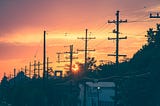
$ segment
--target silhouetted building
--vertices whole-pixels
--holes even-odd
[[[113,98],[115,95],[115,89],[114,91],[115,86],[114,82],[99,82],[95,83],[91,82],[86,82],[86,106],[114,106],[114,102]],[[84,100],[84,85],[80,84],[79,86],[80,88],[80,94],[79,96],[81,103],[79,106],[83,106]]]
[[[55,70],[54,73],[54,77],[57,78],[62,78],[63,72],[62,70]]]
[[[11,84],[9,85],[14,85],[16,83],[22,82],[30,80],[30,78],[26,76],[24,72],[22,71],[20,71],[17,75],[16,77],[15,75],[15,78],[10,79],[9,83]]]

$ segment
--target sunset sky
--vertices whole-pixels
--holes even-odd
[[[43,45],[43,31],[46,30],[47,32],[47,54],[53,63],[49,66],[54,66],[54,70],[59,69],[55,66],[64,65],[62,64],[56,64],[57,58],[56,52],[64,52],[69,50],[69,47],[63,47],[72,44],[74,45],[74,50],[80,49],[84,49],[84,41],[76,38],[79,37],[84,37],[86,28],[88,29],[90,37],[96,37],[96,39],[89,41],[89,48],[97,50],[93,53],[89,53],[89,56],[94,57],[98,60],[102,60],[103,59],[115,61],[114,57],[107,57],[108,53],[115,53],[115,41],[108,41],[107,38],[110,37],[115,37],[115,34],[111,33],[115,26],[114,24],[107,24],[108,20],[112,20],[115,19],[115,14],[117,10],[119,10],[121,19],[127,19],[128,23],[121,24],[120,27],[121,36],[128,36],[127,40],[120,41],[120,53],[128,55],[128,58],[131,58],[136,51],[142,47],[146,42],[145,36],[146,32],[149,28],[156,28],[156,23],[160,22],[160,20],[156,19],[149,19],[149,13],[157,14],[155,13],[160,11],[160,0],[0,0],[0,65],[0,79],[5,71],[8,74],[13,73],[13,68],[16,68],[18,70],[26,65],[28,66],[29,62],[33,63],[34,59],[42,61]],[[79,59],[75,61],[84,62],[83,51],[78,54]],[[61,59],[64,60],[64,58]]]

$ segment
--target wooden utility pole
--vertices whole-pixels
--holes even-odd
[[[16,79],[16,68],[14,68],[14,85],[16,81],[15,77]]]
[[[112,23],[116,24],[116,30],[113,30],[113,33],[116,33],[116,38],[109,38],[108,36],[108,40],[116,40],[116,54],[108,54],[108,56],[116,56],[116,65],[118,71],[119,57],[120,56],[126,57],[126,55],[120,55],[119,52],[119,40],[122,39],[127,39],[127,36],[123,37],[119,37],[120,32],[119,31],[119,24],[121,23],[125,23],[128,21],[126,20],[119,20],[120,14],[119,16],[119,11],[117,11],[116,14],[116,20],[111,21],[109,20],[108,19],[108,23]]]
[[[24,70],[25,72],[25,76],[27,76],[27,66],[26,65]]]
[[[70,64],[69,69],[72,74],[72,69],[73,59],[78,59],[78,57],[73,57],[74,54],[77,54],[77,52],[74,52],[73,49],[73,45],[69,45],[70,49],[70,51],[64,52],[57,52],[58,57],[57,55],[58,59],[57,63],[58,61],[58,63],[65,62],[70,62]],[[69,61],[63,60],[65,61],[61,61],[60,55],[62,55],[63,54],[69,54],[69,57],[66,57],[66,59],[71,59]],[[69,46],[64,46],[67,47]],[[62,67],[64,67],[63,65]]]
[[[33,77],[37,76],[36,75],[37,65],[36,60],[34,60],[34,64],[32,65],[34,68],[33,73],[34,71]]]
[[[49,69],[49,67],[50,69],[49,64],[53,63],[49,61],[49,57],[47,57],[47,71],[46,76],[47,78],[45,79],[48,79]]]
[[[73,64],[72,66],[73,62],[73,59],[78,59],[78,57],[73,57],[74,54],[79,54],[77,52],[73,52],[73,45],[68,46],[70,47],[70,51],[68,52],[63,52],[66,54],[70,53],[68,54],[70,54],[68,58],[67,56],[66,59],[70,59],[70,69],[69,67],[71,74],[72,72],[72,68]]]
[[[150,13],[150,18],[160,18],[160,14],[158,12],[156,15],[152,15],[152,13]],[[160,24],[157,24],[157,31],[154,31],[152,30],[154,29],[150,29],[151,32],[153,31],[153,34],[156,33],[158,33],[156,32],[160,30]],[[158,38],[156,39],[159,39],[159,35]]]
[[[61,55],[65,53],[61,52],[58,52],[56,53],[57,55],[57,62],[56,60],[57,63],[66,62],[71,62],[69,61],[65,61],[63,60],[62,62],[61,57]],[[59,68],[64,68],[66,66],[56,66]]]
[[[88,40],[93,39],[97,39],[94,37],[88,37],[88,29],[86,29],[86,32],[85,37],[78,38],[80,37],[77,38],[80,39],[85,40],[85,49],[83,50],[79,50],[79,49],[76,51],[84,51],[85,53],[85,58],[84,71],[87,71],[87,60],[88,56],[87,55],[88,51],[92,52],[90,51],[95,51],[95,49],[91,50],[88,49]]]
[[[72,68],[73,56],[73,45],[70,45],[70,70],[72,74]]]
[[[40,77],[40,70],[44,70],[39,67],[42,65],[44,65],[40,63],[40,62],[39,60],[37,66],[38,64],[38,77]]]
[[[14,68],[14,79],[16,76],[16,68]]]
[[[120,55],[119,52],[119,40],[122,39],[127,39],[127,36],[123,37],[119,37],[120,32],[119,31],[119,24],[121,23],[125,23],[128,21],[126,20],[121,20],[119,19],[120,15],[119,16],[119,11],[117,11],[116,14],[116,20],[111,21],[109,20],[108,19],[108,23],[112,23],[116,24],[116,30],[113,30],[113,33],[116,33],[116,38],[108,38],[108,40],[116,40],[116,54],[108,54],[108,56],[116,56],[116,69],[118,72],[119,64],[119,56],[127,57],[125,56],[127,55]],[[115,84],[115,99],[114,106],[117,106],[118,98],[117,99],[118,95],[118,85],[116,81]]]
[[[32,65],[30,61],[29,66],[29,76],[31,79],[31,73],[32,75],[31,70]]]
[[[158,13],[155,15],[154,16],[151,12],[150,14],[150,18],[160,18],[160,14]]]
[[[57,63],[66,62],[71,62],[69,61],[61,60],[61,55],[65,54],[63,53],[65,52],[58,52],[56,53],[57,55],[58,60],[56,61]]]
[[[60,55],[64,54],[60,52],[55,53],[57,54],[57,61],[55,62],[60,63],[61,61],[61,56]]]
[[[84,68],[84,72],[87,72],[87,60],[88,56],[87,55],[88,51],[95,51],[95,49],[93,50],[89,50],[88,47],[88,40],[93,39],[97,39],[94,37],[88,37],[88,29],[86,29],[86,32],[85,37],[77,38],[80,39],[85,40],[85,45],[84,50],[79,50],[79,49],[76,51],[84,51],[85,53],[85,61]],[[84,95],[83,106],[86,106],[86,83],[84,80]]]
[[[46,75],[46,31],[44,31],[44,38],[43,51],[43,79],[45,79]]]

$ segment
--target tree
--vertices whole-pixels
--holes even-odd
[[[95,71],[97,68],[97,64],[96,66],[97,59],[96,61],[94,57],[88,57],[87,60],[87,67],[88,71]]]
[[[3,76],[0,87],[1,97],[0,97],[2,101],[6,101],[8,96],[9,88],[9,84],[8,79],[4,74],[4,78]]]
[[[160,80],[159,76],[160,72],[159,71],[160,51],[160,26],[158,23],[157,26],[157,30],[155,31],[152,30],[154,29],[149,29],[147,37],[148,44],[143,46],[133,57],[125,66],[125,63],[122,69],[121,64],[120,65],[120,69],[119,71],[123,73],[123,72],[127,72],[127,74],[122,76],[122,79],[119,90],[121,94],[121,96],[120,100],[124,105],[131,106],[156,106],[160,105],[160,91],[157,89],[160,89],[160,85],[158,84]]]

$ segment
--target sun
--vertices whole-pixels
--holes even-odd
[[[76,64],[75,63],[72,67],[72,71],[74,72],[78,72],[79,68],[80,67]]]

